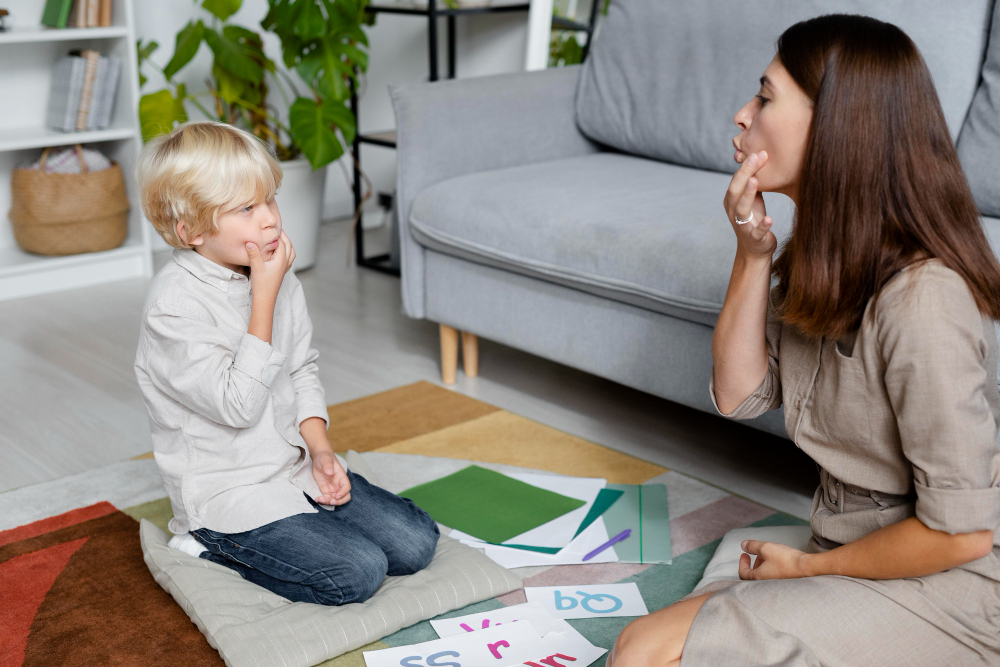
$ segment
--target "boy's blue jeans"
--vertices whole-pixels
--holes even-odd
[[[234,569],[246,579],[290,600],[329,605],[339,605],[366,600],[374,593],[386,575],[412,574],[426,567],[432,559],[440,531],[432,518],[412,502],[371,484],[363,476],[347,471],[351,484],[351,500],[330,512],[309,499],[319,512],[295,515],[242,533],[224,534],[202,528],[191,533],[208,549],[201,557]]]

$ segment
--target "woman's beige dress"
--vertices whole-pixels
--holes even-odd
[[[842,340],[811,339],[777,320],[772,300],[767,319],[768,375],[758,389],[728,416],[749,419],[784,404],[786,429],[792,440],[818,464],[822,481],[813,498],[811,550],[826,551],[914,515],[930,528],[951,533],[994,530],[994,549],[988,556],[942,573],[909,579],[871,580],[832,575],[798,579],[739,582],[711,596],[696,615],[683,650],[682,667],[743,665],[908,666],[1000,665],[1000,448],[997,443],[1000,403],[997,374],[998,346],[992,320],[980,314],[970,291],[960,275],[934,260],[902,270],[867,307],[861,330]]]

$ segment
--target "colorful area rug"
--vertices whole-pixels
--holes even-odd
[[[221,665],[223,661],[171,597],[154,582],[141,557],[137,520],[147,518],[165,530],[171,511],[153,461],[147,456],[81,475],[0,494],[0,667],[68,665]],[[684,475],[601,446],[426,382],[422,382],[330,407],[330,439],[339,452],[354,449],[365,454],[388,488],[400,488],[455,463],[452,459],[606,479],[613,483],[664,482],[668,490],[673,557],[672,565],[600,564],[515,569],[527,586],[636,582],[650,610],[660,609],[692,591],[721,538],[729,530],[743,526],[800,525],[805,523]],[[429,622],[421,622],[366,647],[323,663],[325,667],[363,667],[362,651],[436,639]],[[609,649],[629,618],[575,620],[571,623],[593,643]],[[454,617],[525,601],[521,590],[447,614]]]

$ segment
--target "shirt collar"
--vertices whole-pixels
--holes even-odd
[[[247,276],[233,271],[201,255],[194,250],[189,248],[173,250],[173,260],[201,281],[223,292],[228,292],[232,280],[248,280]]]

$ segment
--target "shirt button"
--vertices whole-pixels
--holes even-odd
[[[220,280],[219,282],[219,286],[221,287],[225,287],[226,282],[224,280]]]
[[[841,485],[841,484],[838,480],[835,484],[838,489]]]
[[[838,501],[835,497],[833,500],[832,498],[832,504],[836,506],[838,505]]]

